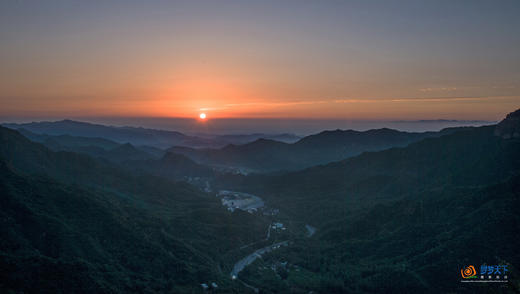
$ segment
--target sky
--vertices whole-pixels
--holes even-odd
[[[209,119],[257,119],[383,120],[455,119],[497,121],[520,106],[520,1],[267,1],[55,1],[4,0],[0,5],[0,118],[156,117],[161,118],[196,118],[203,111]]]

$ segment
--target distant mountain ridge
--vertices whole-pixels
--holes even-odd
[[[183,141],[196,139],[178,132],[131,127],[118,127],[87,123],[70,120],[63,120],[54,122],[36,122],[21,124],[2,124],[6,127],[16,129],[22,128],[38,134],[59,135],[69,135],[85,137],[95,137],[108,139],[120,143],[130,143],[134,145],[148,145],[160,148],[166,148],[175,145],[182,145]]]
[[[324,131],[320,133],[304,137],[298,141],[291,144],[265,139],[259,139],[253,142],[242,145],[229,145],[219,149],[197,149],[186,147],[172,147],[166,151],[185,155],[202,164],[232,166],[259,172],[270,172],[282,170],[294,170],[345,159],[367,151],[376,151],[394,147],[405,146],[411,143],[430,137],[436,137],[451,133],[462,128],[448,128],[438,132],[427,132],[419,133],[405,132],[384,128],[365,131],[343,130]]]
[[[67,135],[57,135],[37,134],[24,129],[17,129],[21,134],[32,141],[41,143],[53,151],[66,151],[86,154],[96,158],[102,158],[114,162],[120,162],[128,160],[139,160],[157,158],[163,157],[164,153],[161,149],[149,146],[140,146],[136,147],[128,143],[120,144],[113,141],[102,138],[94,137],[83,137]]]
[[[166,153],[162,150],[154,147],[146,146],[140,146],[136,147],[129,143],[121,144],[101,138],[87,137],[81,137],[66,135],[42,135],[33,133],[24,129],[19,129],[18,132],[30,140],[41,144],[53,151],[64,151],[88,155],[96,159],[101,159],[109,162],[116,163],[120,166],[135,172],[144,173],[163,177],[168,179],[179,180],[185,180],[194,177],[202,177],[207,178],[214,175],[213,169],[196,163],[185,156],[171,153]]]
[[[260,134],[260,133],[241,135],[203,135],[197,136],[187,135],[180,132],[145,128],[139,127],[120,127],[82,122],[65,119],[65,120],[50,122],[36,122],[16,124],[17,123],[4,123],[3,126],[14,129],[24,129],[37,134],[43,134],[56,136],[67,135],[82,137],[102,138],[119,143],[130,143],[135,146],[147,145],[157,148],[164,149],[174,146],[187,146],[196,148],[205,147],[219,148],[229,144],[242,144],[250,142],[260,138],[269,138],[287,142],[293,142],[299,139],[299,137],[291,134]]]
[[[62,135],[58,135],[38,134],[30,131],[22,128],[16,130],[29,139],[36,142],[42,143],[48,146],[65,147],[85,147],[92,146],[99,147],[105,149],[111,149],[116,148],[120,144],[113,141],[107,139],[96,137],[87,137],[75,136],[67,134]]]

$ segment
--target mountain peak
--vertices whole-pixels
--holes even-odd
[[[89,122],[78,121],[70,119],[63,119],[63,120],[51,122],[49,122],[47,123],[54,124],[62,124],[67,125],[84,126],[93,126],[96,124],[87,123]],[[45,123],[44,121],[43,123]]]
[[[520,109],[515,111],[508,114],[505,119],[498,124],[495,129],[494,134],[503,138],[503,139],[520,138]]]

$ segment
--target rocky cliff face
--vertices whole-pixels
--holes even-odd
[[[520,138],[520,109],[508,114],[505,119],[500,122],[495,129],[494,135],[504,138],[502,139]]]

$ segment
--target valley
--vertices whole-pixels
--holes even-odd
[[[428,274],[454,262],[456,266],[469,262],[464,244],[472,243],[471,254],[496,262],[505,262],[512,268],[520,257],[516,251],[519,245],[514,233],[520,229],[520,220],[515,209],[519,207],[520,141],[515,137],[517,112],[510,115],[499,125],[451,130],[409,144],[378,151],[369,151],[334,162],[289,172],[243,174],[214,169],[180,154],[166,152],[158,157],[139,157],[146,151],[97,139],[62,137],[55,139],[72,148],[85,144],[99,144],[100,148],[119,148],[117,162],[78,151],[52,149],[37,136],[33,142],[15,130],[0,127],[0,144],[3,235],[0,263],[10,271],[2,273],[2,280],[11,281],[6,289],[24,289],[29,292],[41,287],[51,287],[46,277],[26,284],[15,278],[26,272],[34,273],[64,263],[74,269],[68,273],[83,276],[84,282],[80,287],[102,292],[106,284],[112,292],[193,292],[214,290],[223,293],[284,293],[329,293],[395,291],[467,291],[467,285],[455,285],[430,278]],[[98,274],[108,268],[117,273],[109,275]],[[474,243],[484,235],[489,239],[486,243]],[[483,286],[482,293],[491,288]]]

